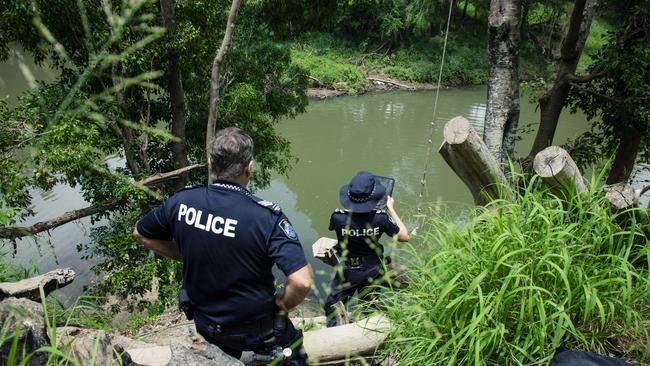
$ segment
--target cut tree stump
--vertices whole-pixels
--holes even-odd
[[[540,152],[535,156],[533,164],[534,171],[539,175],[552,192],[559,197],[568,198],[571,193],[580,193],[586,191],[586,184],[576,164],[567,151],[557,146],[550,146]]]
[[[645,193],[645,189],[636,189],[627,184],[622,183],[605,187],[606,196],[611,206],[612,210],[616,213],[620,213],[619,218],[620,220],[625,221],[632,219],[643,226],[643,230],[646,237],[650,240],[650,219],[647,210],[636,210],[639,206],[639,200],[641,195]]]
[[[470,190],[477,205],[485,205],[493,198],[500,197],[499,186],[507,185],[506,177],[498,164],[479,135],[473,128],[466,118],[459,116],[452,119],[444,126],[444,141],[439,150],[444,159]]]
[[[617,184],[603,188],[606,193],[606,197],[610,203],[614,211],[622,211],[627,209],[634,208],[638,207],[640,189],[639,191],[635,190],[632,186],[625,184]]]
[[[8,297],[27,298],[34,301],[40,302],[40,292],[39,287],[42,286],[44,290],[45,296],[57,289],[64,287],[72,282],[75,277],[75,272],[70,268],[57,269],[38,276],[26,279],[16,282],[6,282],[0,283],[0,300]]]

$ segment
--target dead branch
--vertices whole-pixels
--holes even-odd
[[[225,33],[220,47],[214,59],[211,73],[210,84],[210,88],[209,111],[206,134],[206,155],[212,139],[216,131],[216,124],[218,117],[219,95],[219,84],[221,65],[232,40],[237,16],[237,12],[241,4],[242,0],[233,0],[231,5]]]
[[[125,200],[117,198],[106,202],[80,209],[68,211],[52,219],[36,223],[30,226],[0,227],[0,239],[14,239],[26,236],[37,234],[44,231],[48,231],[52,229],[82,218],[114,209],[122,204]],[[143,179],[133,183],[136,185],[151,187],[166,181],[177,178],[183,174],[195,169],[205,167],[205,164],[195,164],[190,166],[164,173],[160,173]]]

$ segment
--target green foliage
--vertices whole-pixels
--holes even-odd
[[[628,25],[615,32],[609,33],[607,44],[592,57],[592,63],[586,72],[600,75],[589,82],[575,85],[568,99],[568,103],[574,111],[579,109],[585,113],[592,124],[592,128],[570,144],[572,156],[582,164],[598,163],[611,157],[618,146],[630,136],[640,137],[641,142],[638,148],[639,157],[643,160],[650,159],[650,106],[647,102],[650,94],[650,35],[647,30],[648,9],[635,12]],[[645,22],[646,27],[639,26]]]
[[[365,77],[359,67],[350,64],[340,63],[324,56],[320,56],[296,50],[292,53],[293,61],[308,72],[310,76],[316,79],[327,87],[337,89],[344,90],[352,94],[357,94],[365,91],[366,83]]]
[[[346,90],[354,94],[363,91],[366,83],[362,70],[370,71],[377,70],[401,80],[426,83],[437,82],[440,60],[443,44],[442,38],[424,39],[394,51],[382,50],[386,47],[364,43],[359,47],[355,47],[353,43],[322,33],[306,35],[293,45],[292,57],[295,62],[307,70],[310,75],[329,87],[344,86]],[[442,81],[446,85],[476,85],[484,83],[487,78],[487,58],[476,57],[477,53],[485,53],[484,39],[476,38],[468,34],[451,34],[448,41],[448,47]]]
[[[617,225],[617,215],[608,212],[609,204],[592,182],[590,193],[572,196],[566,203],[538,187],[534,178],[527,187],[514,194],[514,201],[494,201],[489,207],[472,209],[467,223],[461,226],[437,217],[430,217],[420,236],[420,243],[411,245],[407,266],[410,270],[408,289],[389,292],[385,304],[387,313],[394,326],[383,352],[396,358],[398,365],[444,365],[467,364],[482,365],[513,364],[546,365],[559,345],[603,353],[605,337],[615,336],[638,361],[650,357],[649,272],[650,253],[641,225],[633,220],[628,228]]]

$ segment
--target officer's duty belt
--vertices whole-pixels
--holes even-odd
[[[260,320],[244,324],[230,325],[222,325],[208,320],[210,335],[217,337],[238,334],[258,334],[262,336],[273,334],[274,318],[273,316],[269,316]]]
[[[381,263],[381,259],[378,255],[374,254],[373,255],[359,256],[352,256],[346,259],[345,262],[346,266],[353,268],[357,268],[364,265],[371,266],[377,265]]]

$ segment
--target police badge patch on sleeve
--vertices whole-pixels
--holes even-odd
[[[295,230],[291,224],[288,219],[285,218],[279,222],[279,226],[289,239],[295,240],[298,238],[297,234]]]

